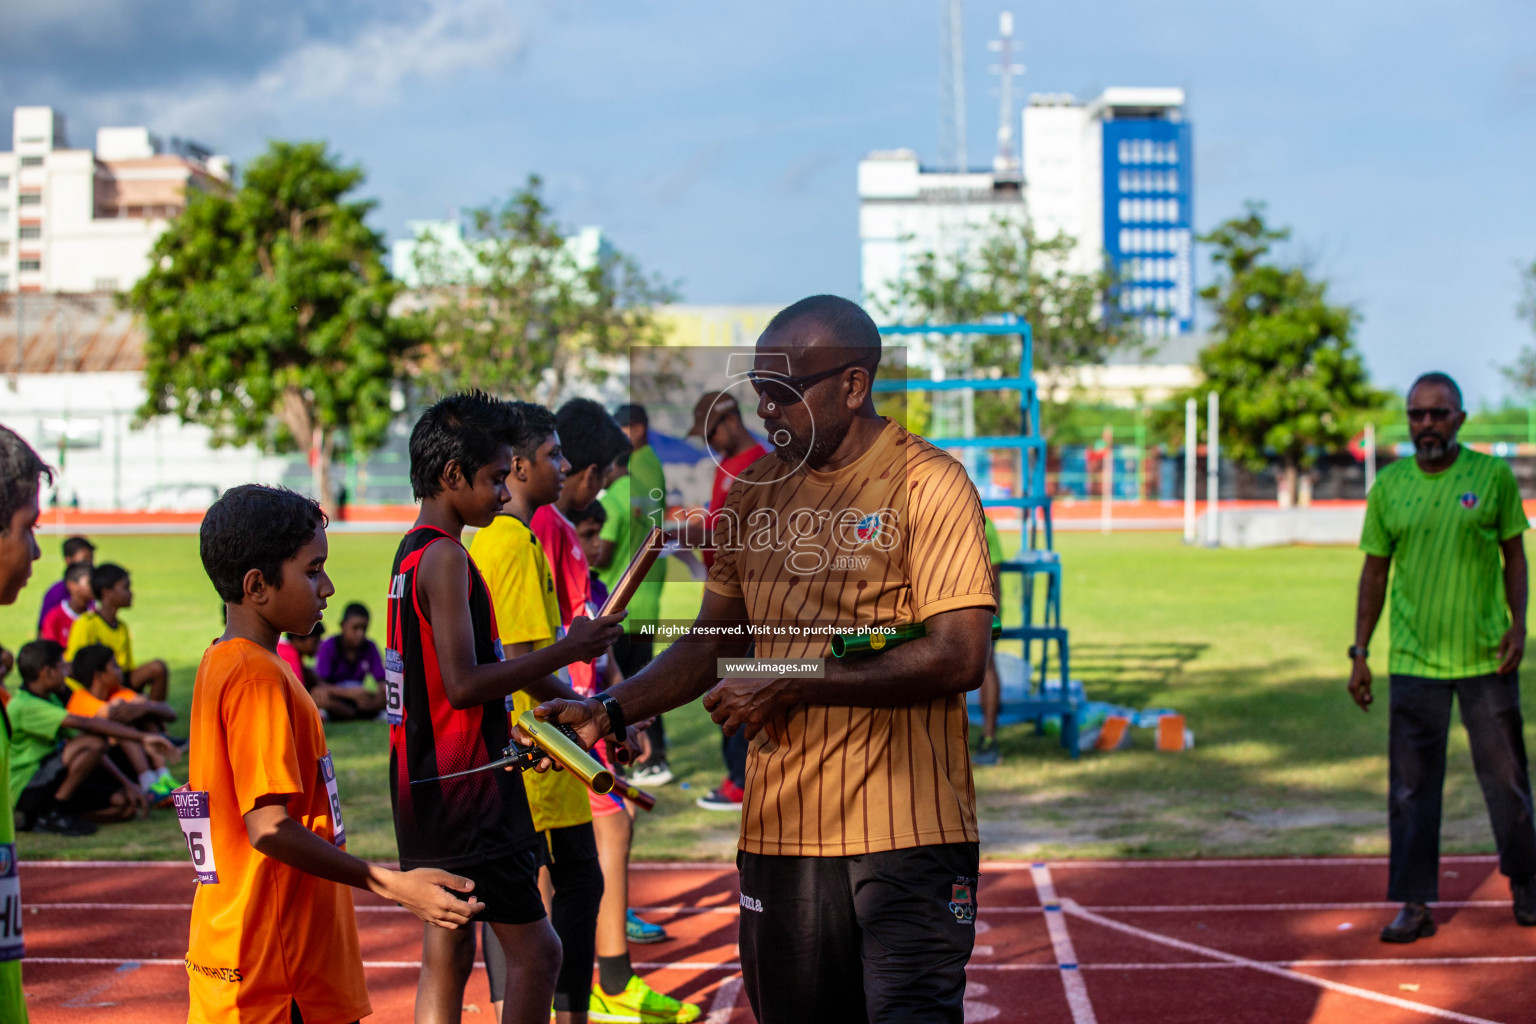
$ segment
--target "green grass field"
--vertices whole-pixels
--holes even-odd
[[[1004,765],[977,771],[984,856],[1151,856],[1380,853],[1386,851],[1385,635],[1373,644],[1382,700],[1368,716],[1356,710],[1344,691],[1359,554],[1348,549],[1312,548],[1217,552],[1185,549],[1174,535],[1060,535],[1065,571],[1065,623],[1072,628],[1074,671],[1094,698],[1139,706],[1170,706],[1185,713],[1197,739],[1194,751],[1155,753],[1149,735],[1137,734],[1135,749],[1069,760],[1055,741],[1021,725],[1001,731]],[[172,702],[186,712],[198,658],[221,629],[219,606],[199,564],[193,536],[99,537],[98,559],[117,561],[133,571],[136,606],[126,613],[140,658],[164,657],[173,668]],[[660,789],[656,812],[642,816],[635,849],[639,858],[691,859],[732,857],[736,830],[734,817],[694,808],[693,801],[722,775],[718,732],[697,705],[666,715],[678,782]],[[382,723],[334,724],[328,731],[347,814],[349,849],[366,858],[391,858],[394,852],[386,776],[387,736]],[[86,840],[24,834],[19,839],[23,857],[159,859],[185,856],[173,814],[160,810],[149,821],[106,827]],[[376,639],[395,536],[340,534],[331,537],[332,617],[349,601],[360,600],[374,609]],[[1452,736],[1445,804],[1445,849],[1491,851],[1492,841],[1460,728]],[[44,538],[47,554],[17,606],[0,610],[0,643],[13,649],[33,635],[41,591],[60,569],[55,538]],[[686,618],[697,608],[698,585],[674,580],[668,585],[663,616]]]

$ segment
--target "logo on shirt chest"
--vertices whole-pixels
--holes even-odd
[[[1471,510],[1477,508],[1479,501],[1478,495],[1472,492],[1466,492],[1460,496],[1459,502],[1464,509]]]

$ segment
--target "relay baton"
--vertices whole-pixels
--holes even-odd
[[[656,800],[654,796],[634,786],[624,779],[616,777],[613,791],[619,794],[644,810],[649,811],[654,808]]]
[[[663,547],[664,535],[660,527],[653,527],[637,550],[598,613],[599,617],[624,610],[653,566]]]
[[[520,715],[516,723],[528,733],[546,754],[599,795],[606,795],[615,789],[615,776],[556,723],[538,719],[531,709]]]
[[[888,628],[893,632],[853,631],[834,634],[831,640],[831,654],[839,658],[877,653],[927,635],[925,623],[919,622],[894,627],[873,627],[877,629]],[[999,639],[1002,627],[998,616],[992,618],[991,637],[993,641]]]

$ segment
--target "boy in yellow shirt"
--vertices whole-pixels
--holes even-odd
[[[91,575],[91,586],[99,606],[80,615],[71,628],[65,654],[66,661],[72,661],[77,651],[92,644],[100,644],[111,648],[124,675],[125,684],[132,690],[144,694],[154,701],[163,702],[167,697],[169,674],[166,662],[157,659],[141,665],[134,660],[131,637],[127,624],[120,619],[119,611],[132,606],[133,598],[130,574],[114,562],[93,567]]]
[[[557,1024],[596,1022],[686,1022],[698,1020],[699,1008],[656,992],[634,977],[639,989],[605,1000],[595,995],[592,980],[597,921],[604,885],[586,786],[565,771],[523,775],[535,826],[541,837],[540,886],[564,951],[553,1002]],[[512,401],[508,420],[513,459],[506,486],[511,498],[491,524],[476,533],[469,552],[488,585],[503,650],[509,659],[549,645],[561,636],[561,615],[551,566],[529,524],[535,510],[558,499],[569,465],[561,453],[554,415],[542,405]],[[540,703],[522,689],[508,700],[513,718]],[[499,961],[490,929],[483,929],[487,966]],[[499,1000],[501,994],[496,973],[491,971],[492,999]]]

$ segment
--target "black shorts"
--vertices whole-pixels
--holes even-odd
[[[16,802],[16,809],[26,815],[37,815],[56,807],[71,814],[82,815],[102,810],[111,806],[114,795],[123,789],[120,779],[103,765],[98,765],[84,780],[68,800],[61,802],[55,799],[54,794],[65,779],[67,772],[60,747],[48,755],[38,766]],[[111,753],[119,753],[114,746]],[[131,776],[131,765],[127,770]]]
[[[595,931],[604,885],[593,828],[590,822],[540,832],[543,865],[549,870],[554,892],[550,914],[552,925],[563,946],[562,963],[556,979],[553,1009],[560,1012],[582,1012],[589,1006],[592,983],[591,967],[595,954]],[[491,999],[501,1002],[505,989],[505,956],[491,928],[482,925],[481,935]]]
[[[538,885],[538,870],[541,864],[540,847],[528,846],[523,849],[470,865],[444,869],[471,879],[476,883],[472,895],[485,904],[485,908],[477,915],[476,920],[512,924],[528,924],[547,916]]]
[[[540,865],[548,867],[558,864],[575,863],[598,860],[598,854],[593,826],[589,821],[578,825],[546,830],[539,833],[540,844],[539,849]]]
[[[760,1024],[841,1024],[848,1021],[915,1021],[963,1024],[966,968],[974,944],[979,868],[978,843],[927,846],[848,857],[798,857],[737,854],[741,885],[740,948],[744,987]]]

